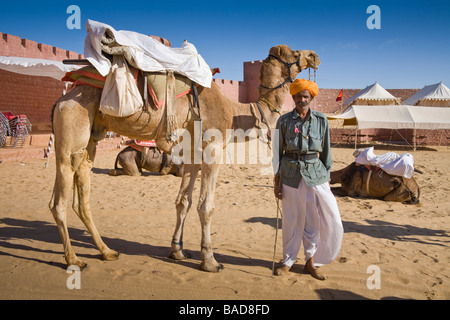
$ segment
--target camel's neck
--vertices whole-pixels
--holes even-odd
[[[280,115],[281,108],[285,101],[287,90],[287,85],[281,88],[268,90],[269,89],[260,88],[260,94],[257,100],[251,103],[241,103],[233,100],[233,106],[234,114],[232,126],[233,129],[242,129],[245,131],[252,128],[256,128],[267,129],[267,125],[271,128],[275,128],[276,122]],[[264,114],[264,118],[261,112],[261,110]],[[263,122],[267,121],[267,123]]]
[[[286,98],[289,88],[288,84],[286,84],[280,88],[274,89],[268,89],[263,87],[259,87],[259,95],[256,101],[252,101],[252,103],[259,103],[264,108],[265,112],[267,108],[270,110],[276,110],[281,111],[282,108],[286,100]],[[241,114],[245,110],[251,110],[250,105],[251,103],[244,103],[234,102],[234,108],[237,114]]]
[[[259,89],[259,96],[257,102],[268,105],[269,108],[274,109],[281,110],[285,102],[287,93],[288,91],[288,86],[287,84],[282,87],[277,89],[268,89],[261,87]]]

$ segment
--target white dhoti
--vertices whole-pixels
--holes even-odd
[[[332,193],[328,182],[314,187],[308,187],[302,178],[298,188],[293,188],[283,184],[283,192],[282,207],[283,211],[282,222],[283,258],[283,264],[291,267],[295,262],[303,240],[304,253],[306,261],[314,256],[314,264],[318,266],[331,263],[338,255],[340,251],[344,232],[336,199]]]

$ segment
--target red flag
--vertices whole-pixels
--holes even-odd
[[[342,88],[336,99],[336,103],[338,101],[341,101],[343,97],[343,90]]]

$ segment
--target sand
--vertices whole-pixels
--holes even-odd
[[[413,151],[395,151],[399,153],[408,152],[413,154],[416,167],[425,173],[415,175],[421,189],[421,205],[408,205],[378,200],[344,197],[337,197],[345,232],[342,249],[338,258],[332,263],[319,269],[327,276],[327,281],[318,281],[303,272],[303,254],[287,277],[275,277],[271,274],[274,246],[277,206],[273,196],[272,177],[261,175],[259,165],[223,165],[219,175],[216,192],[216,202],[212,228],[212,239],[216,259],[225,266],[221,273],[207,273],[200,270],[200,226],[196,208],[199,190],[199,180],[194,191],[194,202],[185,225],[184,247],[192,255],[187,261],[175,261],[168,258],[176,217],[174,204],[181,178],[170,176],[158,176],[147,173],[139,177],[122,176],[112,177],[107,174],[113,167],[117,150],[99,150],[92,173],[91,206],[96,224],[106,244],[121,253],[118,261],[103,261],[85,227],[68,205],[68,224],[74,250],[89,266],[79,275],[81,289],[69,289],[67,284],[73,274],[67,273],[61,241],[48,205],[55,179],[55,160],[53,155],[45,169],[46,160],[32,159],[17,161],[3,161],[0,165],[0,299],[89,299],[218,300],[375,299],[450,299],[450,200],[449,165],[450,147],[437,147],[432,149]],[[333,148],[334,169],[342,168],[353,160],[353,148]],[[281,260],[281,229],[277,239],[276,261]],[[376,149],[374,153],[379,154],[392,150]]]

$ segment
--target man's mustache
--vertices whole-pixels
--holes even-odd
[[[304,107],[308,105],[310,103],[308,102],[296,102],[296,105],[300,107]]]

